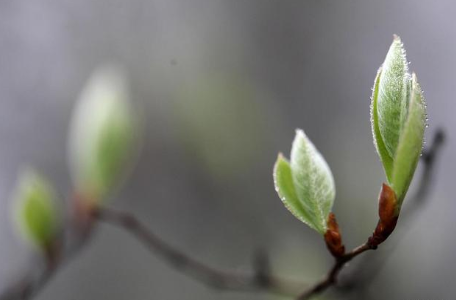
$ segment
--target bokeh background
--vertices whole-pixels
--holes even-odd
[[[138,163],[127,182],[107,205],[134,212],[155,232],[190,255],[217,267],[235,270],[250,270],[252,255],[257,248],[268,250],[275,273],[311,283],[322,277],[332,262],[319,236],[297,220],[283,207],[273,188],[272,167],[279,150],[288,155],[295,128],[303,128],[326,158],[335,176],[338,193],[334,208],[342,229],[346,245],[351,248],[364,241],[377,223],[376,200],[384,175],[372,142],[369,115],[370,95],[376,71],[383,60],[395,32],[403,38],[412,70],[417,73],[427,98],[430,128],[425,133],[429,141],[437,128],[443,127],[447,135],[447,142],[438,161],[429,201],[410,222],[399,223],[399,229],[377,254],[387,257],[362,296],[356,293],[341,295],[326,293],[326,299],[454,299],[456,287],[452,282],[455,266],[456,227],[454,189],[455,165],[454,71],[456,64],[455,22],[456,2],[448,0],[435,1],[355,0],[332,1],[242,0],[168,0],[20,1],[0,1],[0,290],[30,270],[39,267],[39,256],[18,237],[11,226],[10,197],[19,168],[31,164],[53,180],[63,198],[71,192],[66,150],[69,121],[75,101],[93,70],[108,62],[120,63],[128,71],[133,99],[143,123],[143,147]],[[265,294],[220,293],[207,288],[170,268],[124,232],[102,225],[97,236],[79,256],[62,270],[36,299],[46,299],[278,299]]]

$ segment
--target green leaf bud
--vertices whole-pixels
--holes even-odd
[[[292,146],[290,163],[280,153],[274,167],[274,180],[276,191],[288,210],[297,218],[313,229],[324,235],[328,228],[327,222],[335,197],[335,186],[333,177],[330,169],[323,157],[318,151],[302,130],[297,130],[295,139]]]
[[[60,220],[56,206],[55,199],[56,201],[55,193],[49,182],[39,174],[32,170],[27,170],[20,174],[15,192],[13,195],[13,205],[15,212],[16,220],[20,230],[21,235],[27,240],[39,248],[46,250],[51,246],[57,237],[60,225]]]
[[[395,192],[397,197],[399,209],[404,198],[414,174],[422,148],[426,123],[426,108],[422,92],[415,75],[410,75],[403,45],[399,37],[395,36],[384,62],[378,72],[374,84],[371,107],[371,120],[374,143],[383,165],[388,182]]]
[[[91,201],[95,206],[114,188],[119,184],[120,179],[122,179],[131,160],[135,144],[136,126],[129,97],[127,82],[118,69],[107,68],[96,71],[87,84],[76,105],[70,128],[69,143],[69,162],[73,181],[77,192],[85,197],[86,201]]]

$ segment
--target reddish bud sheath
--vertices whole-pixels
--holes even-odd
[[[368,242],[373,249],[377,248],[378,245],[385,241],[394,230],[398,219],[399,214],[399,210],[397,204],[396,194],[392,188],[386,184],[383,184],[379,197],[379,220],[377,226],[374,231],[372,236],[369,238]]]
[[[334,257],[338,258],[343,256],[345,253],[345,248],[343,244],[342,243],[342,239],[340,231],[334,214],[332,213],[331,212],[328,216],[327,224],[328,228],[324,236],[325,241],[328,249]]]

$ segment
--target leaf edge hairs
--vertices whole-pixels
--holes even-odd
[[[298,219],[319,233],[324,235],[328,228],[327,222],[335,197],[335,185],[332,173],[324,158],[304,132],[303,130],[297,128],[291,151],[290,162],[280,153],[274,167],[274,182],[276,191],[287,209]]]
[[[424,133],[427,121],[426,106],[421,88],[414,73],[410,74],[403,44],[399,36],[395,35],[384,62],[378,71],[374,84],[371,100],[371,122],[374,144],[383,166],[388,184],[394,190],[397,200],[396,215],[398,215],[417,166],[424,142]]]

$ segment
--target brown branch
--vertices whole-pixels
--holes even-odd
[[[46,268],[44,272],[35,280],[31,278],[27,278],[22,280],[19,284],[13,287],[0,297],[1,300],[13,300],[22,299],[20,300],[32,299],[48,282],[52,277],[55,272],[51,269]]]
[[[327,274],[325,278],[318,282],[313,286],[298,296],[297,300],[303,300],[310,299],[311,297],[321,293],[330,287],[334,285],[337,281],[338,275],[345,265],[348,262],[357,256],[369,250],[374,250],[377,248],[368,242],[366,242],[340,257],[336,258],[336,260],[333,266]]]
[[[207,286],[218,290],[248,292],[254,292],[263,291],[285,296],[296,296],[302,284],[279,278],[270,274],[267,260],[264,255],[257,256],[255,271],[253,274],[231,272],[217,269],[202,263],[167,243],[157,236],[143,224],[132,214],[105,208],[95,212],[95,217],[100,221],[122,229],[131,234],[144,244],[149,250],[160,257],[173,268],[202,283]]]
[[[82,207],[79,207],[78,196],[74,195],[72,204],[74,205],[73,210],[73,214],[66,222],[64,231],[55,241],[57,246],[52,252],[42,254],[46,261],[45,269],[39,275],[33,275],[29,274],[8,288],[2,293],[0,293],[0,300],[26,300],[34,298],[64,266],[72,260],[89,242],[95,230],[93,219],[90,216]]]
[[[65,264],[72,259],[81,247],[75,247],[68,256],[65,260],[60,260],[55,262],[55,266],[51,267],[47,266],[42,273],[37,276],[28,275],[21,280],[17,283],[6,289],[0,296],[0,300],[26,300],[31,299],[37,295],[49,282]]]
[[[77,217],[77,222],[71,223],[73,231],[65,237],[67,240],[72,238],[76,240],[69,248],[65,257],[54,262],[51,267],[47,267],[39,276],[27,276],[0,295],[0,300],[24,300],[31,299],[38,294],[66,263],[70,261],[83,247],[87,245],[96,228],[94,221],[100,221],[121,228],[131,234],[144,244],[150,251],[155,253],[174,268],[210,287],[215,289],[242,292],[265,292],[292,297],[298,294],[303,284],[271,275],[268,259],[263,252],[259,252],[254,258],[254,270],[251,274],[231,272],[216,269],[202,263],[188,256],[183,252],[171,246],[157,236],[144,225],[133,215],[129,213],[107,209],[94,209],[91,216],[83,214]]]

